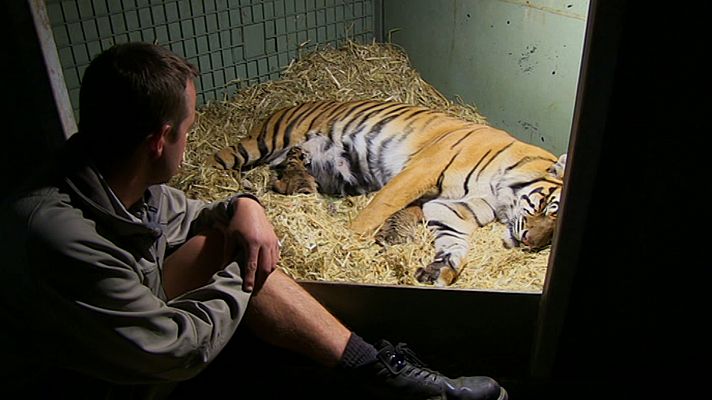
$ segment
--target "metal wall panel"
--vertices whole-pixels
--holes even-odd
[[[280,0],[266,1],[244,0],[159,0],[47,0],[46,5],[73,110],[77,113],[80,82],[84,70],[95,55],[117,43],[136,41],[154,42],[165,46],[197,65],[201,73],[197,83],[199,104],[232,96],[239,88],[278,78],[281,70],[299,54],[300,48],[308,50],[325,45],[340,46],[347,38],[359,43],[370,42],[376,38],[375,14],[380,2],[375,0]]]
[[[524,141],[541,146],[558,155],[567,151],[569,142],[589,4],[589,0],[475,0],[465,1],[385,0],[383,13],[384,29],[395,42],[406,50],[414,66],[426,80],[451,99],[461,97],[466,103],[476,105],[491,125],[508,131]],[[407,6],[409,13],[401,12]]]

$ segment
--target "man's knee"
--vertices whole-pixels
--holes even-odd
[[[225,239],[223,233],[217,229],[210,229],[193,236],[166,258],[164,265],[164,288],[168,297],[172,298],[189,290],[205,285],[215,272],[223,268],[231,261],[225,252]]]

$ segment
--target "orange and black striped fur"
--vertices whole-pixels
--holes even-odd
[[[306,168],[315,179],[321,192],[336,195],[352,195],[378,191],[350,226],[357,233],[372,233],[395,213],[413,204],[420,204],[429,228],[435,233],[436,258],[430,265],[417,271],[416,276],[420,281],[447,285],[455,281],[469,248],[469,238],[476,228],[498,220],[508,225],[505,245],[540,248],[550,243],[561,194],[563,162],[544,149],[519,141],[504,131],[485,125],[472,123],[428,108],[400,103],[364,100],[349,102],[326,101],[303,104],[277,111],[251,131],[238,145],[229,147],[216,154],[216,161],[223,167],[237,169],[268,163],[275,166],[283,162],[290,147],[299,146],[307,156]]]

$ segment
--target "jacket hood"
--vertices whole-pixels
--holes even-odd
[[[155,217],[159,206],[160,190],[159,186],[152,186],[145,192],[142,207],[147,211],[142,223],[132,220],[121,214],[112,200],[110,189],[89,156],[80,133],[75,134],[67,142],[60,155],[58,172],[61,172],[60,185],[63,183],[70,195],[80,204],[83,211],[89,213],[93,219],[98,222],[110,224],[116,232],[122,236],[149,236],[155,239],[161,235],[162,231]]]

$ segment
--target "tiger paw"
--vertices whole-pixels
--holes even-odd
[[[416,270],[415,277],[418,282],[423,283],[429,283],[439,287],[450,286],[457,278],[457,271],[448,265],[446,262],[436,261],[423,268],[421,267]]]
[[[414,206],[399,211],[388,218],[375,235],[375,239],[378,244],[385,245],[403,244],[416,239],[417,233],[417,226],[423,219],[422,208]]]
[[[376,219],[368,218],[368,216],[364,216],[363,210],[350,224],[349,228],[356,233],[362,235],[368,235],[372,234],[382,221]]]

